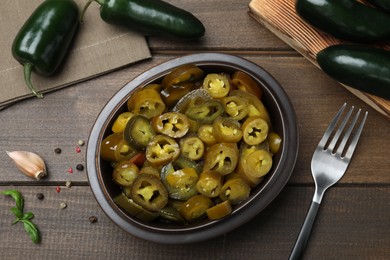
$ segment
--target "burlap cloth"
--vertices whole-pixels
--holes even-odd
[[[92,3],[84,17],[84,23],[80,25],[74,42],[70,51],[59,72],[50,77],[46,77],[40,76],[34,73],[31,79],[35,87],[39,92],[44,93],[68,86],[74,83],[106,73],[120,67],[145,59],[150,58],[151,55],[146,40],[143,36],[125,29],[106,24],[100,17],[99,8],[101,6],[96,3]],[[13,58],[11,50],[12,43],[17,33],[23,24],[36,8],[43,0],[1,0],[0,13],[0,110],[13,103],[19,100],[33,96],[24,81],[22,66]],[[80,13],[87,0],[75,0],[79,7]]]

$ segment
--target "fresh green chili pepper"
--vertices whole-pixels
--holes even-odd
[[[27,84],[30,89],[38,98],[43,98],[42,94],[36,91],[31,82],[31,75],[32,71],[42,75],[48,76],[54,73],[62,63],[67,53],[78,26],[78,18],[79,14],[78,7],[73,0],[47,0],[38,6],[29,18],[24,24],[16,36],[12,45],[12,53],[15,59],[21,63],[24,68],[24,77]]]
[[[165,36],[170,38],[191,39],[196,39],[203,36],[205,32],[205,28],[199,19],[187,11],[183,10],[161,0],[89,0],[82,11],[81,20],[82,20],[83,15],[90,4],[94,1],[101,5],[100,12],[101,18],[107,23],[126,27],[130,29],[138,31],[144,34]]]
[[[372,43],[390,40],[390,16],[387,14],[375,8],[370,7],[355,0],[324,0],[320,1],[312,0],[297,0],[295,3],[295,8],[299,16],[316,28],[337,38],[358,43]]]

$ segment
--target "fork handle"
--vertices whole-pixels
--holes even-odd
[[[300,259],[307,243],[311,230],[317,214],[320,204],[316,202],[312,201],[308,212],[298,237],[296,241],[293,249],[289,258],[289,260],[296,260]]]

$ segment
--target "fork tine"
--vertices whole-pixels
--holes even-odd
[[[333,152],[334,149],[338,141],[340,136],[346,125],[354,109],[353,105],[350,110],[349,110],[347,114],[344,118],[336,132],[330,143],[327,148],[329,151]]]
[[[355,134],[353,139],[350,144],[346,152],[344,157],[348,160],[350,160],[353,154],[356,147],[361,134],[367,117],[368,116],[368,112],[366,111],[364,116]]]
[[[324,148],[326,144],[338,121],[343,111],[346,106],[346,103],[344,103],[331,122],[325,132],[318,145],[319,147]]]
[[[358,118],[361,112],[361,109],[359,109],[354,118],[348,129],[339,145],[336,153],[341,157],[342,157],[342,154],[345,148],[345,146],[352,132],[353,128],[354,128]]]

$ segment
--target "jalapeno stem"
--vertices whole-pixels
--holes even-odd
[[[106,0],[88,0],[84,7],[83,8],[83,9],[80,15],[79,22],[82,23],[83,23],[83,18],[86,11],[92,2],[96,2],[101,5],[103,5],[105,1]]]
[[[31,82],[31,74],[33,67],[34,66],[30,63],[25,63],[24,65],[23,63],[24,71],[24,78],[27,85],[34,95],[39,98],[43,98],[43,94],[37,92]]]

